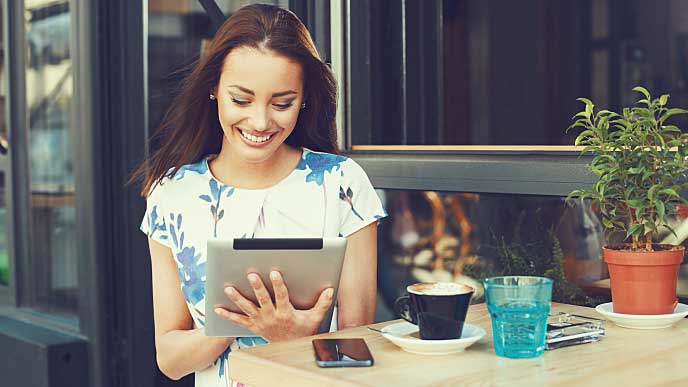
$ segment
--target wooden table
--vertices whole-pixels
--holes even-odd
[[[316,337],[363,337],[368,344],[375,360],[375,366],[363,368],[318,368],[314,362],[311,337],[232,352],[229,357],[229,374],[231,378],[254,387],[283,385],[306,386],[408,386],[503,385],[514,386],[573,385],[636,386],[649,385],[688,386],[688,320],[684,319],[672,328],[645,331],[621,328],[607,321],[607,336],[598,342],[568,347],[545,352],[542,357],[531,359],[510,359],[498,357],[494,354],[490,320],[485,304],[471,305],[468,322],[482,326],[487,332],[486,336],[462,353],[442,356],[423,356],[404,352],[377,333],[361,327],[320,335]],[[552,312],[566,312],[600,318],[594,309],[562,304],[552,304]],[[380,328],[393,322],[385,322],[371,325]]]

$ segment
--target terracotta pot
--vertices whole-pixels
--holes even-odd
[[[615,313],[648,315],[655,314],[668,314],[673,312],[677,302],[676,293],[676,287],[678,270],[684,254],[684,247],[679,245],[677,250],[661,250],[652,252],[621,250],[624,245],[608,245],[603,248],[604,259],[608,266],[610,275],[613,307]],[[654,249],[670,246],[655,244]]]

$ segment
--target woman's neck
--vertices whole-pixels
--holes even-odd
[[[232,154],[228,151],[220,151],[219,155],[208,163],[213,175],[221,182],[227,185],[238,188],[255,189],[259,189],[271,187],[290,175],[298,163],[301,156],[301,149],[296,149],[284,143],[270,158],[260,162],[248,162]]]

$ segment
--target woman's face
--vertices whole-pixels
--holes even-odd
[[[244,47],[232,49],[225,59],[217,88],[214,92],[217,98],[219,120],[224,133],[223,150],[244,161],[253,163],[265,161],[270,158],[292,132],[297,121],[303,98],[302,68],[299,63],[269,50],[262,50]]]

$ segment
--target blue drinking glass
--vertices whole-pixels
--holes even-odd
[[[542,355],[545,349],[546,328],[550,307],[553,281],[549,278],[528,276],[505,276],[488,278],[483,281],[487,305],[491,318],[495,351],[498,356],[510,358],[530,358]]]

